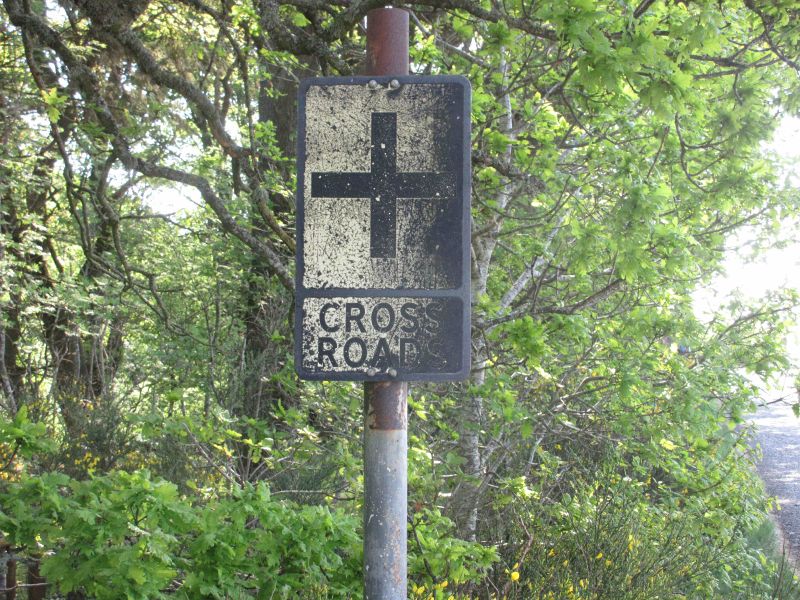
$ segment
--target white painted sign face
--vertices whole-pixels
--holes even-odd
[[[405,379],[465,379],[469,369],[469,84],[462,76],[412,77],[321,78],[303,81],[299,95],[298,168],[298,224],[296,332],[295,354],[297,371],[303,378],[368,380]]]

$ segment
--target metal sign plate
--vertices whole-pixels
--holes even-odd
[[[295,363],[298,374],[305,379],[350,380],[461,380],[469,374],[470,344],[470,112],[470,87],[466,78],[455,76],[315,78],[302,82],[299,93],[297,193],[298,200],[295,341]]]

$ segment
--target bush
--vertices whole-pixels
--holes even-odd
[[[147,470],[132,473],[116,472],[82,482],[52,473],[0,487],[0,530],[12,544],[42,554],[42,574],[64,593],[79,589],[97,600],[125,598],[236,598],[254,590],[271,598],[349,598],[361,594],[361,545],[356,518],[322,506],[302,506],[272,498],[265,485],[245,486],[202,503],[179,495],[175,484],[151,478]]]

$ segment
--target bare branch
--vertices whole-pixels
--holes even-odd
[[[541,255],[536,257],[530,265],[519,276],[502,298],[500,302],[501,311],[508,308],[525,288],[531,279],[538,278],[541,274],[541,269],[543,261],[543,256]],[[560,229],[566,215],[562,215],[549,233],[544,247],[543,254],[547,253],[556,235]]]

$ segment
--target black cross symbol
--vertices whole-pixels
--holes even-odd
[[[370,254],[372,258],[396,258],[397,198],[418,198],[422,199],[443,198],[453,195],[455,190],[455,178],[453,173],[396,172],[397,113],[376,113],[371,114],[371,172],[312,173],[311,192],[312,197],[331,198],[370,198]]]

